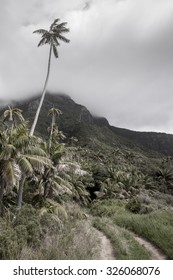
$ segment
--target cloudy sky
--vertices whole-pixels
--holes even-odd
[[[173,133],[173,0],[167,0],[48,0],[0,0],[0,99],[16,99],[25,98],[41,92],[45,78],[49,46],[37,47],[40,37],[32,33],[35,29],[42,28],[48,29],[54,19],[59,18],[63,21],[67,21],[71,32],[65,36],[71,40],[70,44],[61,43],[59,50],[59,60],[53,59],[48,89],[53,92],[62,92],[71,96],[76,102],[85,105],[93,114],[105,116],[112,125],[142,131],[161,131]]]

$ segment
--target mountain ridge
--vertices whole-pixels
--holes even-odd
[[[107,143],[113,147],[118,147],[119,145],[123,145],[128,146],[133,148],[138,147],[147,151],[154,152],[167,156],[173,156],[173,135],[165,133],[159,132],[142,132],[130,130],[128,129],[115,127],[109,124],[109,121],[104,117],[95,116],[89,112],[89,111],[85,106],[78,104],[69,96],[65,94],[52,94],[48,92],[45,97],[45,98],[41,112],[36,130],[41,135],[47,135],[47,128],[50,124],[50,117],[48,116],[48,112],[51,107],[55,107],[59,109],[64,113],[59,118],[59,127],[65,134],[69,138],[73,136],[78,138],[79,142],[86,145],[90,141],[91,141],[95,138]],[[23,114],[25,118],[30,120],[30,123],[32,123],[39,102],[40,96],[37,96],[32,98],[28,98],[25,100],[14,102],[12,102],[13,106],[17,107],[23,110]]]

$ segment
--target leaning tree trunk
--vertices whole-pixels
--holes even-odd
[[[50,70],[51,59],[52,49],[52,45],[51,43],[50,48],[49,54],[48,65],[47,74],[43,90],[39,105],[36,112],[34,120],[32,126],[30,130],[29,136],[33,136],[35,129],[36,126],[38,121],[39,116],[41,109],[44,99],[45,95],[48,82]]]
[[[17,207],[20,208],[21,208],[23,199],[23,189],[26,177],[23,175],[19,183],[19,187],[17,201]]]

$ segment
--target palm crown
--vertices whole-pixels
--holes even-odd
[[[60,45],[59,40],[64,41],[62,42],[68,43],[71,41],[61,34],[69,32],[69,28],[66,28],[67,23],[66,22],[58,23],[59,21],[59,19],[55,19],[53,23],[51,25],[49,31],[42,29],[35,30],[33,33],[37,33],[42,35],[42,39],[40,41],[38,45],[38,47],[46,44],[50,44],[52,46],[55,57],[58,58],[58,54],[57,47],[58,46]]]

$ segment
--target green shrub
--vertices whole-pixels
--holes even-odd
[[[24,246],[27,244],[27,231],[26,227],[22,225],[19,225],[14,228],[17,238],[18,246],[18,250],[20,251],[23,247]]]
[[[17,255],[18,251],[18,243],[16,231],[11,227],[2,219],[0,219],[0,258],[1,260],[8,259],[15,259]]]
[[[19,226],[21,226],[23,230],[22,231],[20,234],[19,230],[18,233],[19,238],[22,238],[22,234],[24,234],[27,242],[27,244],[35,245],[33,246],[39,245],[41,237],[41,233],[40,220],[39,212],[30,205],[25,205],[18,211],[14,224],[14,229],[18,230],[18,227]]]
[[[133,213],[139,213],[141,209],[141,205],[139,201],[137,199],[133,198],[131,199],[130,199],[128,203],[126,205],[126,209],[127,209]]]
[[[92,215],[97,216],[105,216],[109,217],[116,213],[123,212],[125,211],[124,207],[125,203],[124,201],[116,199],[109,199],[105,200],[95,200],[92,202],[90,210],[91,210]]]

